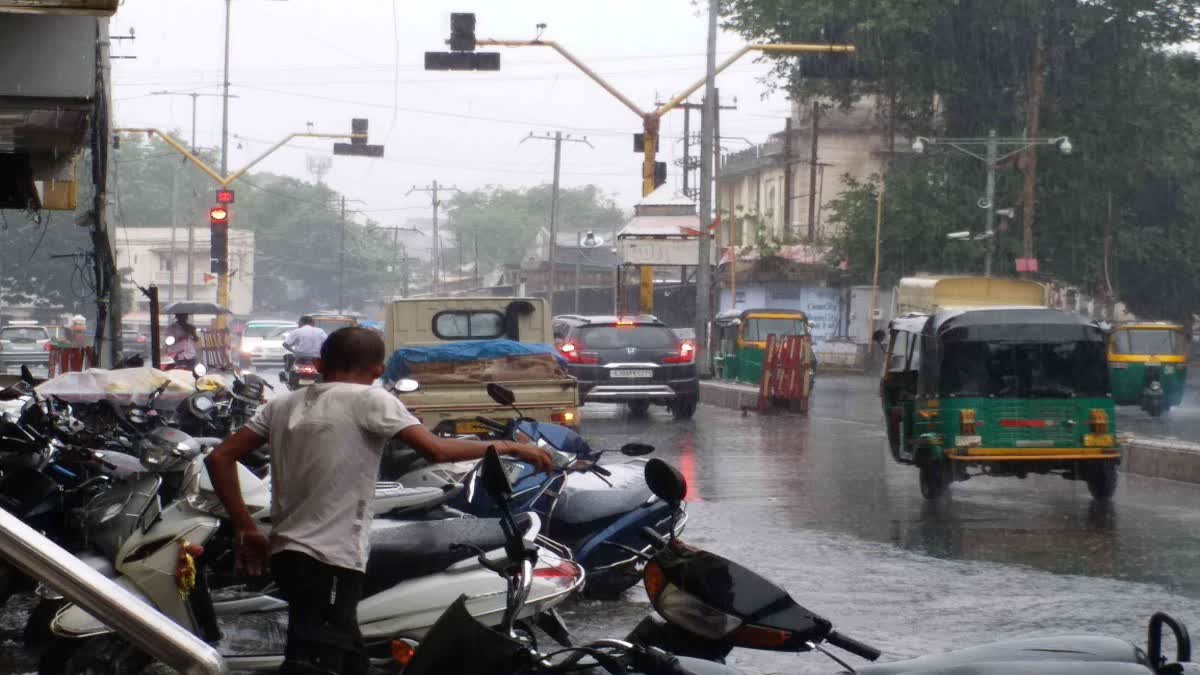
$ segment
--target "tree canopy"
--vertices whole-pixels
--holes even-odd
[[[884,213],[883,280],[919,271],[942,272],[980,264],[981,244],[946,242],[947,231],[982,229],[983,211],[975,206],[984,189],[984,163],[944,150],[913,157],[903,139],[917,136],[979,137],[996,128],[1000,136],[1069,136],[1075,152],[1066,157],[1045,146],[999,164],[996,207],[1015,207],[1018,216],[997,237],[996,270],[1009,271],[1022,253],[1022,221],[1029,221],[1042,273],[1103,296],[1111,284],[1119,300],[1146,318],[1188,318],[1200,308],[1198,265],[1190,258],[1198,235],[1196,210],[1200,189],[1193,180],[1200,157],[1200,70],[1194,54],[1177,47],[1200,37],[1200,5],[1187,0],[1011,0],[727,0],[723,10],[725,25],[754,40],[854,43],[859,53],[851,60],[827,55],[777,60],[775,82],[799,101],[819,97],[830,105],[848,105],[867,95],[874,97],[888,137],[901,139],[888,165]],[[874,243],[874,203],[878,182],[850,182],[830,217],[846,229],[836,245],[855,282],[868,282]]]

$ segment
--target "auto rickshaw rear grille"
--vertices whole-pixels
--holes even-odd
[[[998,447],[1007,446],[1017,446],[1023,443],[1041,442],[1074,444],[1081,422],[1077,405],[1073,403],[1039,400],[1029,401],[995,402],[982,431],[985,444]],[[1045,421],[1045,427],[1001,427],[1001,420],[1022,420]]]

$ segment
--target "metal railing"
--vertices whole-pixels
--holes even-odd
[[[166,665],[189,675],[226,675],[229,671],[225,662],[216,650],[196,636],[31,528],[7,511],[0,509],[0,557],[5,557],[22,571],[44,583],[97,617],[103,617],[104,622],[141,649]]]

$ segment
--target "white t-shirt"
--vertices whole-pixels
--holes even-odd
[[[284,347],[290,347],[296,356],[308,358],[318,358],[323,344],[327,336],[323,329],[310,325],[304,325],[290,332],[283,342]]]
[[[245,426],[269,440],[271,453],[273,527],[270,536],[272,554],[285,550],[299,551],[329,565],[364,571],[369,550],[368,535],[373,512],[371,507],[384,444],[399,431],[420,423],[395,396],[381,387],[336,382],[321,383],[272,399]]]

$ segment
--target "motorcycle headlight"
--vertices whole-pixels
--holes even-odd
[[[716,640],[725,638],[738,629],[743,623],[741,619],[711,607],[699,599],[667,581],[663,572],[656,562],[649,562],[644,571],[644,581],[647,593],[656,611],[670,623],[691,633],[707,639]]]
[[[654,603],[655,609],[669,622],[695,635],[712,640],[724,639],[738,629],[744,623],[739,618],[720,611],[707,605],[694,596],[680,589],[673,584],[667,583]]]

